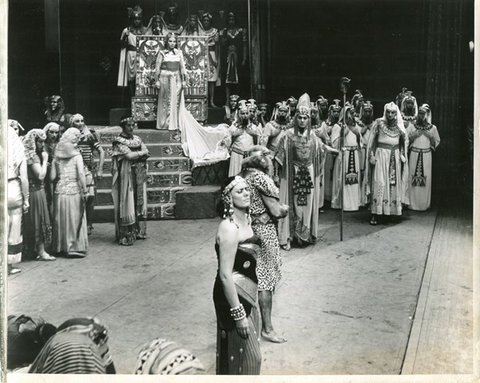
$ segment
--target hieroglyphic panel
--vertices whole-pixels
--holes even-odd
[[[207,118],[207,108],[206,103],[208,88],[208,79],[209,67],[207,37],[203,36],[178,36],[178,48],[182,51],[186,67],[187,83],[184,95],[187,108],[198,121],[205,121]],[[156,106],[158,91],[155,85],[156,81],[155,66],[157,57],[160,50],[164,48],[164,36],[155,36],[143,35],[137,37],[136,87],[135,95],[132,99],[132,113],[138,121],[156,121]],[[205,101],[199,100],[205,97]]]

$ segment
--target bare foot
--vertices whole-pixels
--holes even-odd
[[[280,335],[276,334],[276,332],[274,331],[268,332],[262,331],[261,334],[264,339],[271,342],[276,343],[283,343],[287,342],[287,339]]]

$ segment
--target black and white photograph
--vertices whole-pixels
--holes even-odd
[[[474,18],[480,7],[470,0],[2,0],[1,66],[0,147],[2,186],[2,270],[0,281],[2,321],[0,371],[6,382],[167,381],[135,375],[189,375],[171,381],[225,381],[220,375],[243,375],[242,382],[462,382],[479,380],[478,277],[475,207],[480,109],[478,90],[480,32]]]

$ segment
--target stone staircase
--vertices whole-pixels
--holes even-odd
[[[168,219],[176,219],[211,218],[215,216],[215,206],[219,196],[219,186],[228,171],[228,161],[207,167],[197,168],[192,171],[191,160],[184,155],[181,146],[179,133],[175,131],[165,131],[153,129],[138,129],[133,133],[140,137],[147,146],[150,152],[150,157],[147,161],[148,168],[147,173],[147,219],[151,220]],[[97,199],[94,218],[94,222],[114,222],[113,202],[111,192],[112,182],[111,169],[112,165],[111,148],[113,138],[122,132],[120,127],[109,127],[91,126],[97,133],[99,141],[105,152],[105,159],[102,179],[97,181]],[[183,210],[176,206],[178,193],[185,193],[181,198]]]

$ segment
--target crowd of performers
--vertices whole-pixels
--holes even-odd
[[[281,277],[282,257],[279,249],[290,250],[292,244],[301,246],[316,242],[320,210],[328,204],[334,209],[357,211],[362,206],[369,206],[372,214],[370,224],[375,225],[381,220],[401,217],[403,207],[422,211],[430,208],[432,179],[432,153],[440,143],[438,131],[432,123],[430,107],[426,104],[418,105],[412,93],[405,90],[392,102],[385,104],[382,117],[375,118],[372,104],[359,91],[343,106],[339,99],[330,103],[321,95],[314,103],[306,93],[297,100],[293,97],[276,104],[270,117],[268,105],[231,95],[225,109],[225,122],[213,128],[201,127],[194,139],[188,127],[183,131],[179,122],[174,126],[182,136],[186,156],[200,141],[206,145],[200,152],[208,154],[221,149],[230,155],[229,175],[223,184],[219,211],[223,218],[218,229],[215,246],[219,265],[213,295],[217,319],[217,374],[259,374],[261,365],[260,338],[276,343],[288,341],[274,329],[272,322],[273,295]],[[104,154],[95,132],[87,127],[82,116],[56,113],[62,99],[52,95],[47,125],[42,129],[33,129],[21,138],[18,134],[22,128],[18,121],[9,120],[8,145],[8,216],[9,220],[8,253],[9,273],[19,272],[13,265],[21,261],[22,252],[35,255],[37,260],[56,260],[46,249],[58,256],[84,257],[88,250],[88,235],[92,228],[91,219],[95,180],[102,177]],[[112,192],[115,209],[116,237],[120,245],[132,245],[138,239],[146,239],[146,186],[148,149],[139,136],[133,134],[137,122],[127,115],[120,122],[122,132],[112,141]],[[31,233],[22,241],[22,216],[28,223],[24,228]],[[92,159],[95,151],[99,157],[99,168]]]
[[[259,374],[261,366],[260,337],[275,343],[287,341],[274,330],[271,319],[273,294],[281,276],[281,248],[289,250],[294,240],[299,247],[317,240],[319,210],[330,201],[331,208],[357,212],[361,206],[370,205],[371,214],[370,224],[375,225],[381,220],[401,217],[403,206],[422,211],[429,208],[431,197],[432,153],[440,143],[438,131],[431,121],[431,110],[427,104],[418,105],[412,92],[404,90],[395,101],[385,104],[382,117],[374,119],[372,102],[363,99],[362,93],[358,90],[350,101],[342,106],[339,99],[330,104],[322,95],[313,103],[307,94],[276,104],[271,119],[268,118],[268,105],[261,104],[258,108],[254,100],[241,100],[235,95],[231,96],[225,114],[229,135],[223,140],[231,154],[229,176],[222,188],[223,219],[217,232],[216,245],[219,266],[214,289],[214,300],[217,316],[217,374]]]
[[[216,87],[224,83],[227,100],[230,95],[231,91],[237,89],[243,79],[247,61],[247,29],[237,26],[237,17],[234,12],[230,12],[226,15],[225,28],[221,29],[214,28],[214,17],[210,12],[201,10],[188,16],[187,20],[182,25],[177,2],[171,2],[165,10],[151,17],[147,26],[143,25],[143,11],[141,7],[128,8],[128,15],[129,25],[123,29],[120,37],[121,47],[120,61],[117,85],[123,87],[129,87],[131,96],[135,95],[136,67],[136,37],[143,35],[152,35],[169,36],[165,39],[164,47],[159,56],[164,70],[177,73],[180,59],[177,47],[169,46],[168,37],[173,36],[207,36],[208,55],[209,60],[208,89],[209,106],[214,107],[214,92]],[[170,72],[172,78],[166,78],[167,71],[159,82],[173,84],[179,92],[185,80],[184,72],[175,75]],[[159,66],[157,61],[157,78]]]

